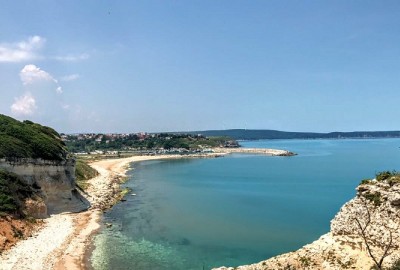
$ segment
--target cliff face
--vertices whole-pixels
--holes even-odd
[[[386,182],[369,181],[371,182],[357,186],[357,196],[343,206],[339,212],[331,222],[331,233],[345,243],[356,249],[372,253],[371,254],[378,262],[384,255],[385,249],[389,255],[383,259],[389,265],[400,257],[400,183],[392,186]]]
[[[25,203],[26,212],[30,215],[39,218],[44,218],[51,214],[55,214],[63,212],[78,212],[87,209],[90,205],[88,201],[79,193],[75,186],[75,159],[70,159],[59,161],[52,161],[37,159],[21,159],[12,161],[4,159],[0,159],[0,168],[16,174],[22,178],[26,183],[37,189],[43,201],[27,199]]]
[[[358,186],[356,197],[343,206],[331,222],[331,231],[312,243],[307,245],[296,251],[277,256],[262,262],[250,265],[233,268],[222,267],[217,269],[224,270],[230,269],[251,270],[284,269],[333,269],[337,270],[346,269],[370,269],[384,257],[382,267],[391,267],[400,257],[400,183],[388,180],[381,181],[372,180]]]

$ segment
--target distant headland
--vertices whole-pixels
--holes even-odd
[[[349,138],[353,139],[372,138],[400,138],[400,131],[365,131],[343,132],[331,132],[327,133],[307,132],[290,132],[274,130],[260,129],[229,129],[225,130],[213,130],[195,131],[183,132],[189,134],[201,134],[208,137],[221,136],[225,136],[235,140],[251,140],[274,139],[345,139]]]

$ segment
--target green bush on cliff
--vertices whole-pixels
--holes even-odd
[[[35,190],[24,182],[16,175],[12,173],[8,172],[4,170],[0,170],[0,213],[17,214],[22,214],[21,210],[22,201],[32,196],[35,192]]]
[[[376,174],[376,180],[379,182],[383,181],[387,179],[396,174],[396,171],[390,172],[392,171],[383,171]]]
[[[76,161],[76,169],[75,171],[76,183],[80,188],[84,190],[86,189],[88,185],[87,180],[88,180],[97,176],[98,172],[87,164],[84,160],[79,159],[77,160]]]
[[[363,179],[360,183],[360,185],[369,184],[373,181],[370,179]]]
[[[394,184],[400,183],[400,173],[394,170],[395,171],[386,171],[380,172],[376,174],[376,180],[379,182],[385,181],[391,186],[396,185]]]
[[[374,203],[375,206],[378,207],[382,204],[381,195],[380,191],[375,193],[367,193],[363,195],[365,198],[373,203]]]
[[[14,159],[25,158],[39,158],[47,160],[62,160],[66,158],[67,152],[66,147],[59,134],[54,130],[48,127],[44,126],[28,121],[21,122],[7,116],[0,114],[0,158]]]

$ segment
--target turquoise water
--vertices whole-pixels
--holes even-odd
[[[330,221],[341,206],[355,195],[355,188],[362,178],[372,178],[377,171],[400,169],[400,139],[370,139],[366,140],[285,140],[240,142],[244,147],[261,147],[287,149],[300,155],[292,157],[269,157],[258,155],[233,155],[222,158],[151,161],[134,164],[134,170],[129,172],[130,180],[124,185],[131,188],[136,195],[126,195],[127,201],[118,204],[104,215],[104,222],[113,224],[112,228],[105,228],[94,238],[94,249],[90,261],[95,270],[106,269],[205,269],[225,265],[234,266],[256,262],[281,253],[294,250],[316,239],[329,230]]]

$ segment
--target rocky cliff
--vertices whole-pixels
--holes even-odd
[[[255,264],[233,268],[222,267],[217,269],[224,270],[231,269],[246,270],[289,269],[370,269],[374,267],[378,269],[398,269],[393,267],[394,263],[398,266],[400,258],[400,177],[398,173],[393,174],[386,172],[386,176],[378,175],[376,179],[364,181],[357,188],[357,196],[343,206],[331,222],[331,230],[314,242],[294,252],[287,253]]]
[[[51,214],[63,212],[78,212],[87,209],[90,205],[88,201],[82,196],[75,186],[75,159],[55,160],[47,160],[26,158],[24,159],[0,159],[0,168],[16,174],[25,182],[37,190],[40,198],[33,200],[28,198],[25,202],[25,210],[28,215],[38,218],[44,218]]]

